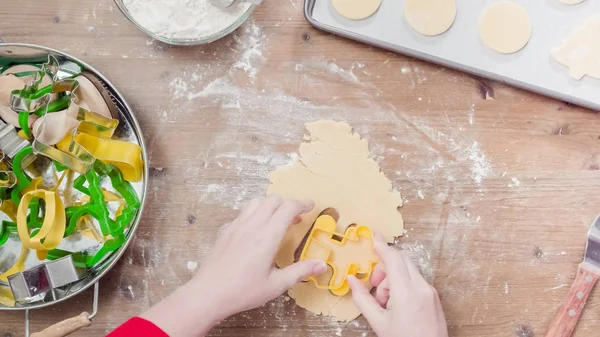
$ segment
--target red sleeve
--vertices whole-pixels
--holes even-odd
[[[106,336],[109,337],[133,337],[137,336],[150,337],[169,337],[168,335],[153,323],[139,317],[134,317],[126,322],[111,333]]]

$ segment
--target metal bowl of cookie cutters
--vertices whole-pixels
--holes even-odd
[[[114,136],[137,144],[142,148],[143,176],[141,181],[132,184],[140,200],[141,205],[127,231],[125,242],[122,246],[90,269],[78,268],[70,255],[50,261],[45,261],[41,264],[27,260],[24,271],[10,276],[7,281],[16,303],[13,307],[0,304],[0,311],[25,311],[25,336],[29,337],[30,310],[45,308],[73,298],[91,287],[94,288],[91,314],[85,313],[66,321],[81,321],[90,322],[98,311],[99,281],[118,261],[131,241],[140,222],[144,208],[147,191],[148,168],[146,148],[140,126],[130,107],[123,97],[110,81],[90,65],[74,57],[54,49],[38,45],[14,43],[0,43],[0,68],[4,64],[22,60],[25,64],[28,60],[48,58],[51,54],[64,66],[60,70],[68,73],[73,65],[79,65],[82,74],[94,79],[95,85],[102,86],[103,96],[110,98],[118,115],[119,125]],[[4,150],[2,155],[10,159],[21,149],[27,145],[28,141],[18,137],[14,127],[6,124],[0,120],[0,147]],[[7,244],[0,247],[0,269],[15,261],[21,250],[14,245]],[[2,183],[10,183],[10,178],[2,177]]]

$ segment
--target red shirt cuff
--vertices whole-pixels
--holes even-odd
[[[126,322],[111,333],[106,336],[109,337],[129,337],[133,336],[154,337],[169,337],[166,333],[153,323],[139,317],[134,317]]]

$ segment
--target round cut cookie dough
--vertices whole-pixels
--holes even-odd
[[[520,5],[511,1],[502,1],[490,5],[484,12],[480,19],[479,26],[479,35],[484,44],[493,50],[499,53],[508,54],[514,53],[522,49],[528,42],[531,37],[532,31],[532,26],[528,15],[525,9]]]
[[[568,5],[575,5],[583,2],[585,0],[558,0],[562,3]]]
[[[451,27],[455,20],[457,11],[456,0],[404,0],[404,13],[407,23],[415,30],[421,34],[428,36],[434,36],[439,35],[445,32]]]
[[[353,20],[362,20],[367,18],[373,15],[379,8],[381,4],[382,0],[331,0],[334,8],[338,13],[346,18]]]

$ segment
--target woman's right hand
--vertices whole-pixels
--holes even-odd
[[[444,313],[436,290],[423,278],[418,269],[404,252],[389,246],[380,236],[376,236],[374,242],[374,249],[382,261],[376,266],[371,277],[371,284],[377,288],[373,296],[365,285],[353,276],[348,276],[348,281],[352,290],[354,302],[368,321],[375,333],[380,337],[447,337],[448,333]]]

